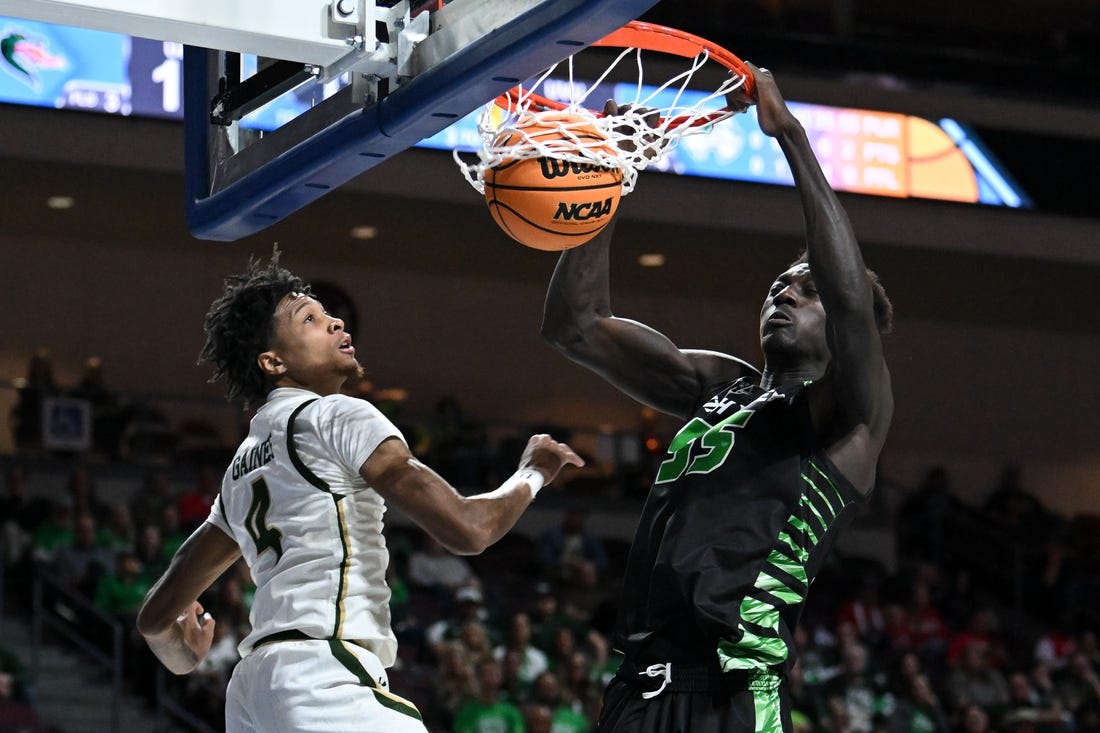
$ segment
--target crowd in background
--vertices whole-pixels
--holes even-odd
[[[1062,517],[1048,510],[1011,465],[980,507],[959,500],[946,467],[931,467],[919,487],[901,488],[881,479],[878,492],[903,491],[906,498],[888,524],[896,538],[896,563],[890,565],[835,553],[818,575],[796,637],[799,659],[791,677],[798,733],[1088,733],[1100,730],[1100,533],[1094,516]],[[615,500],[623,514],[637,514],[653,448],[653,434],[640,434],[636,463],[562,475],[564,487],[539,498],[561,515],[559,524],[531,536],[515,531],[479,557],[455,557],[413,526],[388,525],[392,621],[400,642],[399,661],[391,671],[391,689],[417,704],[431,730],[443,733],[583,733],[594,729],[604,686],[620,662],[610,643],[617,589],[627,554],[627,542],[602,534],[586,512],[594,496]],[[143,467],[143,478],[125,500],[102,501],[96,476],[128,458],[111,443],[95,443],[96,457],[45,451],[25,424],[32,409],[16,406],[17,454],[6,459],[0,518],[7,607],[28,612],[30,583],[36,572],[122,625],[127,642],[125,667],[128,683],[152,702],[155,661],[134,631],[134,617],[146,593],[188,534],[206,518],[224,466],[190,456]],[[362,385],[352,388],[378,402],[402,428],[416,452],[457,486],[483,491],[514,461],[523,438],[490,441],[486,427],[448,396],[422,424],[401,415],[402,394],[372,392]],[[211,653],[194,674],[172,680],[171,692],[216,730],[220,726],[226,681],[238,659],[237,644],[246,634],[254,584],[240,562],[200,599],[218,621]],[[34,684],[23,661],[0,645],[0,720],[34,720]],[[43,461],[67,471],[66,491],[47,496],[27,491]],[[47,595],[50,613],[75,615],[67,595]],[[117,406],[122,402],[101,388],[98,405]]]

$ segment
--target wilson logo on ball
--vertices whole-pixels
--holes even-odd
[[[571,174],[575,176],[586,173],[604,173],[612,171],[609,167],[596,164],[579,163],[565,160],[544,157],[538,159],[543,177],[548,180],[566,176]]]
[[[612,197],[604,200],[587,203],[581,203],[559,202],[553,220],[586,220],[599,218],[611,214],[614,208]]]

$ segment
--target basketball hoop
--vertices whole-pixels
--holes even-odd
[[[528,86],[520,85],[501,95],[484,109],[477,127],[483,143],[476,162],[466,164],[455,150],[454,157],[470,185],[483,194],[485,171],[524,158],[550,157],[585,165],[598,165],[622,171],[624,196],[634,189],[638,172],[654,165],[686,135],[707,132],[715,124],[743,110],[725,107],[725,95],[741,88],[747,97],[753,90],[753,77],[747,65],[730,51],[690,33],[650,23],[632,21],[591,46],[622,49],[595,82],[587,84],[574,79],[575,55],[547,69]],[[617,111],[611,114],[591,108],[588,97],[610,79],[626,59],[632,59],[637,73],[628,83],[616,83],[617,98],[625,87],[634,87],[630,99],[615,98]],[[660,83],[646,82],[643,54],[660,54],[687,60],[686,68]],[[712,91],[688,90],[693,79],[704,76],[703,69],[722,71],[723,79]],[[563,85],[554,74],[564,64],[569,78]],[[561,135],[548,138],[544,131],[551,124]],[[590,134],[594,127],[605,140],[594,140]],[[559,93],[548,94],[549,79]],[[537,137],[526,133],[529,128],[541,131]],[[568,90],[568,99],[560,99],[562,88]]]

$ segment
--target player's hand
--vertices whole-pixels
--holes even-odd
[[[624,116],[631,112],[642,120],[654,132],[636,136],[634,125],[622,125],[612,129],[620,136],[615,140],[618,147],[627,153],[634,153],[637,149],[637,142],[639,138],[643,145],[642,155],[650,161],[660,156],[663,151],[663,139],[657,131],[660,125],[660,114],[658,110],[647,107],[634,107],[630,104],[619,105],[612,99],[608,99],[605,103],[603,110],[604,116]]]
[[[755,85],[754,95],[756,100],[758,123],[762,132],[771,137],[777,137],[786,130],[799,126],[799,122],[790,111],[778,88],[771,72],[767,69],[758,67],[750,62],[745,62],[753,74]]]
[[[585,461],[572,450],[567,444],[556,441],[548,435],[540,434],[531,437],[522,456],[519,464],[520,468],[534,468],[542,473],[547,484],[551,483],[564,465],[583,466]]]
[[[746,83],[741,85],[730,91],[725,96],[726,106],[729,111],[735,114],[743,113],[756,103],[756,96],[755,91],[751,94],[746,91]],[[735,72],[731,72],[732,77]]]
[[[184,644],[195,656],[197,662],[201,662],[207,655],[211,646],[215,624],[213,617],[205,612],[202,604],[195,600],[189,610],[177,617],[176,623],[180,630]]]

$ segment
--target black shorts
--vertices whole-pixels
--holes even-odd
[[[671,684],[649,699],[643,697],[643,693],[652,693],[662,685],[659,679],[638,676],[634,669],[625,665],[606,687],[597,733],[793,733],[787,686],[779,675],[767,672],[756,675],[742,674],[735,684],[733,679],[700,684],[693,681],[689,684]]]

